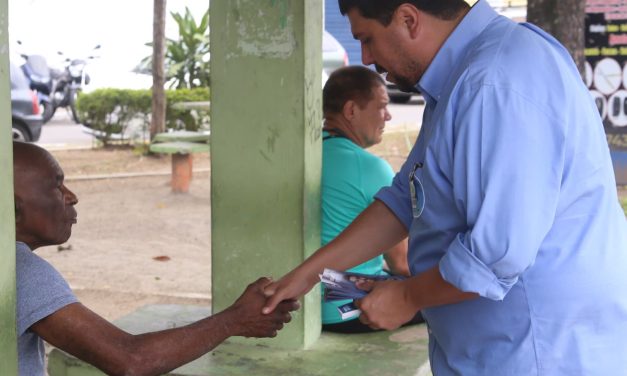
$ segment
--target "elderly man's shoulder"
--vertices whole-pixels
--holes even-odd
[[[51,264],[31,251],[26,243],[16,242],[16,281],[18,335],[24,333],[31,325],[61,308],[67,305],[78,301],[65,280]]]

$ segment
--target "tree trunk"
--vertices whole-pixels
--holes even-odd
[[[165,26],[166,0],[154,0],[153,21],[153,46],[152,69],[153,82],[152,91],[152,113],[150,135],[152,140],[156,134],[165,131],[166,101],[164,88],[165,82]]]
[[[570,53],[578,68],[583,78],[584,72],[584,65],[585,59],[584,55],[585,35],[585,0],[528,0],[527,5],[527,20],[532,23],[540,27],[552,35],[564,45]]]

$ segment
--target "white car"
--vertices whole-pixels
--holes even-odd
[[[324,30],[323,34],[322,49],[323,75],[323,86],[330,74],[335,70],[341,67],[347,66],[349,65],[348,54],[342,45],[331,34]]]

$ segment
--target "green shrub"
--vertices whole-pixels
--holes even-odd
[[[623,198],[621,198],[621,204],[626,216],[627,216],[627,197]]]
[[[152,98],[151,90],[107,89],[99,89],[87,94],[83,93],[78,97],[77,106],[80,118],[86,126],[95,130],[96,135],[105,145],[116,139],[127,143],[139,140],[146,141],[146,133],[150,126]],[[209,129],[209,110],[204,108],[180,108],[175,104],[185,102],[209,102],[209,88],[195,88],[194,89],[166,90],[166,129],[183,129],[193,131]]]

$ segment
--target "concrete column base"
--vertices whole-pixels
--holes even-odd
[[[323,333],[318,341],[308,350],[282,350],[264,345],[246,344],[241,341],[226,341],[211,352],[192,362],[173,371],[169,375],[191,376],[208,375],[273,375],[318,375],[322,376],[333,375],[341,376],[360,375],[395,376],[430,376],[427,363],[428,351],[428,341],[426,328],[424,324],[387,332],[347,335]],[[210,314],[210,309],[206,307],[167,305],[148,305],[114,322],[121,328],[134,334],[186,325]],[[88,376],[104,374],[91,366],[55,348],[50,354],[48,370],[50,376],[84,375]]]

